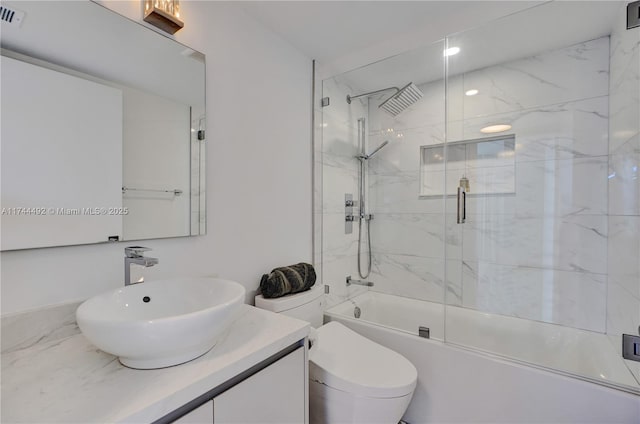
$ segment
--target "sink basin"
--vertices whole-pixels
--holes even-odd
[[[187,362],[208,352],[216,343],[219,337],[236,317],[245,296],[245,288],[236,282],[214,278],[187,278],[181,279],[150,281],[113,290],[89,299],[80,305],[76,313],[77,322],[82,332],[88,340],[103,351],[118,356],[121,363],[129,368],[144,369],[162,368]]]

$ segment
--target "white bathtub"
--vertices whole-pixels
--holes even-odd
[[[603,399],[608,398],[608,406],[591,412],[588,407],[576,405],[575,412],[566,415],[567,403],[554,404],[553,398],[546,399],[544,407],[538,407],[539,421],[544,422],[544,417],[560,422],[627,422],[640,422],[640,397],[583,381],[584,379],[640,393],[640,387],[609,340],[606,335],[562,326],[516,318],[483,313],[469,309],[450,306],[446,308],[446,343],[441,343],[445,338],[443,305],[369,291],[326,311],[325,321],[337,320],[370,338],[399,352],[414,362],[419,371],[419,378],[434,379],[434,360],[428,361],[424,359],[442,351],[443,357],[463,355],[469,361],[491,368],[499,365],[500,378],[512,379],[515,386],[522,384],[518,378],[531,378],[531,372],[541,379],[541,391],[535,391],[533,387],[521,386],[523,409],[529,396],[548,397],[554,390],[545,391],[549,383],[563,381],[556,389],[564,385],[575,393],[583,391],[586,398],[593,396],[592,406],[600,405]],[[469,417],[442,412],[438,405],[429,404],[439,412],[430,416],[423,401],[421,405],[413,405],[420,400],[414,400],[408,411],[409,422],[430,422],[427,417],[435,421],[459,420],[464,421]],[[484,390],[495,391],[497,396],[516,396],[512,405],[516,410],[507,422],[518,422],[518,393],[503,392],[499,386],[490,388],[492,381],[469,382],[484,373],[476,368],[465,377],[465,384],[472,386],[477,383]],[[528,364],[580,377],[582,381],[522,365]],[[428,382],[422,382],[422,391],[433,400],[439,396]],[[452,367],[449,374],[454,376],[460,363],[444,360],[437,367]],[[429,327],[431,340],[417,337],[419,326]],[[628,407],[629,415],[625,415],[618,421],[610,414],[617,414]],[[616,402],[622,402],[621,410],[614,412],[608,409]],[[360,318],[354,318],[355,306],[360,307]],[[487,420],[496,420],[496,416],[486,416]],[[477,418],[481,412],[475,411],[473,416]],[[562,416],[574,418],[563,421]],[[414,399],[420,399],[420,391]],[[460,349],[460,346],[474,350]],[[424,421],[416,417],[425,417]]]

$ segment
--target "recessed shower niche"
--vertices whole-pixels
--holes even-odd
[[[515,194],[515,134],[503,136],[460,141],[454,142],[420,146],[420,196],[424,197],[448,195],[455,195],[458,186],[462,184],[466,185],[467,192],[471,195],[476,194],[482,195],[493,194]]]

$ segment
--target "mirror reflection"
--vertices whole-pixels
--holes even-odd
[[[205,234],[204,185],[205,129],[205,60],[204,55],[92,2],[44,2],[3,2],[26,14],[19,26],[3,25],[1,70],[2,94],[2,250],[196,235]]]

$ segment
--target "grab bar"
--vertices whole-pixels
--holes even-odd
[[[127,191],[139,191],[150,192],[167,193],[171,193],[176,196],[180,196],[183,192],[182,190],[178,189],[171,190],[151,189],[134,188],[126,187],[123,186],[122,189],[123,194]]]

